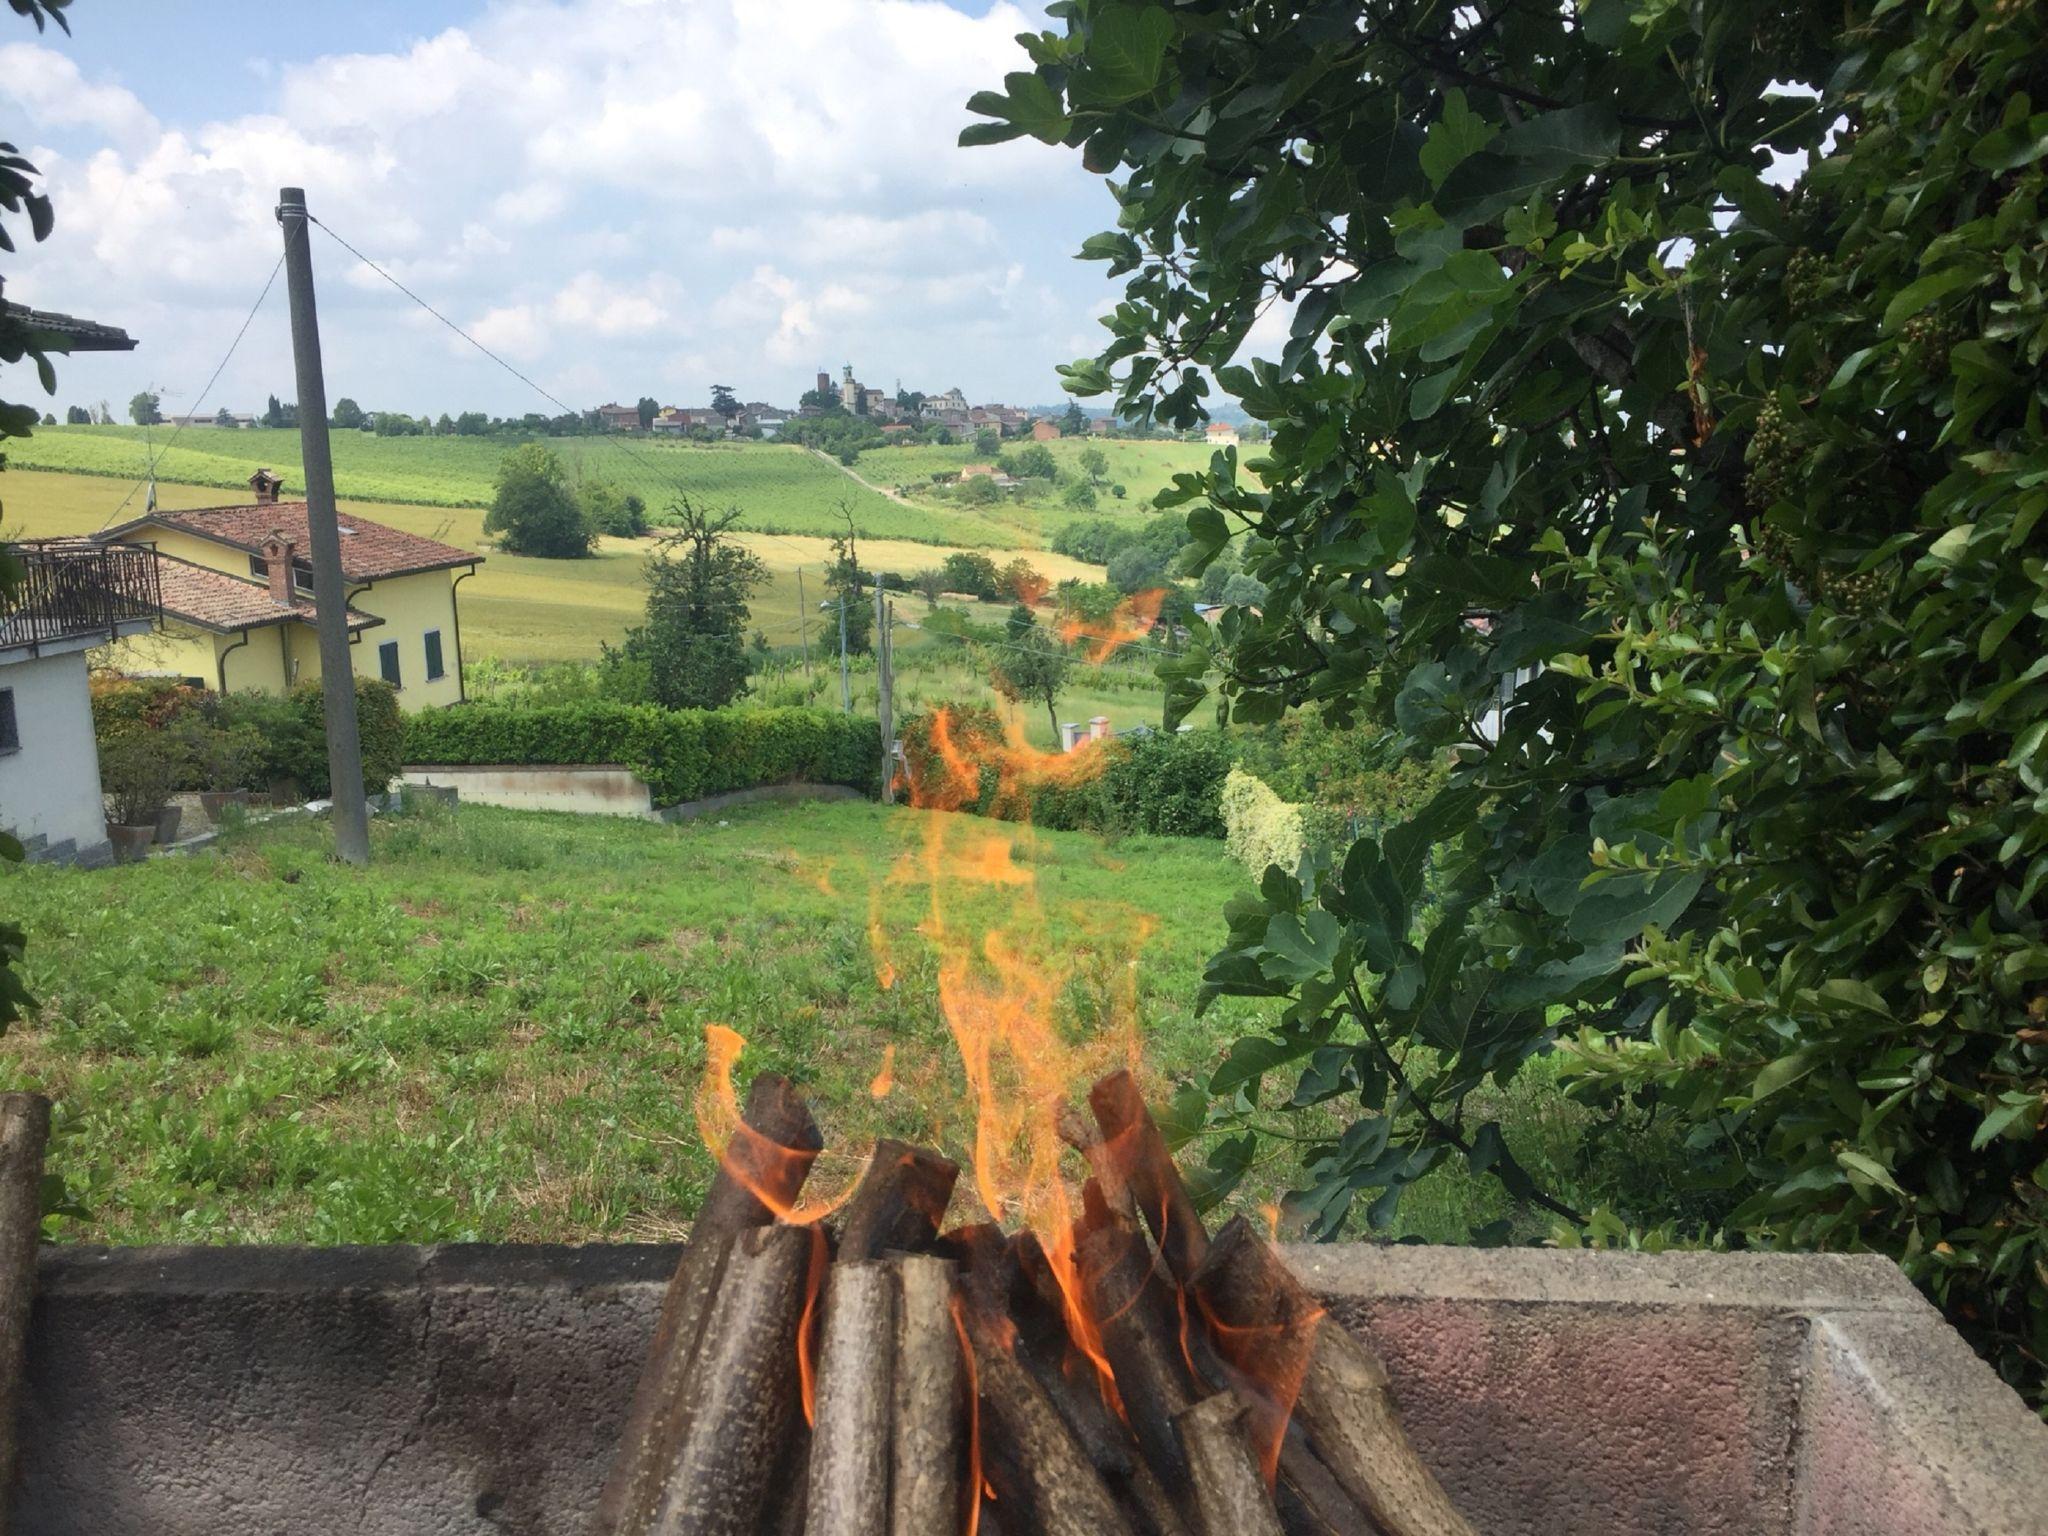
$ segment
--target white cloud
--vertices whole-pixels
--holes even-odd
[[[228,339],[198,317],[244,312],[281,249],[272,210],[280,184],[304,185],[313,214],[496,351],[591,395],[693,397],[716,376],[752,397],[794,401],[813,367],[852,357],[865,376],[1029,400],[1050,394],[1052,365],[1103,286],[1065,257],[1102,219],[1106,198],[1070,152],[1024,142],[967,152],[955,148],[968,97],[1022,62],[1013,38],[1041,18],[1002,0],[978,18],[932,0],[501,0],[472,23],[392,50],[283,61],[251,92],[247,70],[233,70],[251,110],[206,121],[177,121],[130,90],[85,78],[61,53],[26,43],[0,48],[0,90],[69,151],[44,155],[59,230],[17,266],[17,293],[132,327],[144,355],[91,366],[203,379]],[[529,408],[531,396],[458,343],[420,349],[434,328],[368,269],[316,235],[331,390],[375,404],[380,389],[404,389],[389,408],[418,410],[428,394],[508,410]],[[231,368],[221,391],[233,404],[280,387],[281,302]]]
[[[0,47],[0,91],[11,97],[37,127],[87,127],[97,129],[109,138],[128,145],[145,144],[159,132],[156,120],[133,93],[119,86],[86,83],[74,62],[57,51],[34,44],[15,43]]]

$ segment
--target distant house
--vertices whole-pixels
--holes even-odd
[[[158,561],[148,549],[110,548],[81,538],[17,544],[5,547],[23,569],[20,585],[0,598],[0,827],[23,842],[30,860],[96,865],[110,858],[86,654],[93,647],[146,635],[159,620]]]
[[[171,415],[164,418],[166,424],[179,428],[208,428],[251,429],[258,424],[256,416],[239,413],[225,413],[226,419],[222,419],[224,413],[217,412],[209,414]]]
[[[655,417],[651,425],[652,432],[680,435],[695,430],[709,430],[722,433],[727,429],[726,419],[720,412],[707,408],[689,408],[665,407]]]
[[[1092,435],[1101,436],[1109,435],[1115,429],[1115,420],[1111,417],[1096,417],[1089,420],[1089,430]]]
[[[96,536],[101,542],[155,550],[163,620],[160,632],[121,640],[113,647],[116,668],[131,673],[180,677],[217,692],[248,690],[277,694],[321,675],[306,502],[279,500],[282,481],[260,469],[250,480],[254,500],[245,504],[175,511],[159,509]],[[464,695],[456,586],[484,561],[479,554],[345,513],[340,517],[341,551],[353,671],[392,683],[405,709],[458,702]]]
[[[775,412],[755,412],[749,409],[749,424],[759,430],[764,438],[773,439],[778,437],[789,421],[789,413]]]
[[[1237,428],[1230,423],[1213,421],[1206,426],[1205,437],[1209,445],[1216,448],[1237,446],[1241,441]]]
[[[906,422],[885,424],[880,430],[885,438],[891,441],[902,441],[906,439],[918,429]]]
[[[996,473],[995,465],[988,463],[976,463],[963,466],[958,473],[958,478],[963,481],[982,476],[988,476],[993,477]]]
[[[1032,440],[1036,442],[1049,442],[1057,440],[1061,436],[1058,424],[1048,419],[1040,418],[1032,421],[1030,429]]]
[[[623,406],[616,403],[608,403],[597,408],[597,415],[604,431],[619,432],[640,430],[641,425],[640,416],[637,406]]]
[[[948,416],[966,416],[970,409],[963,391],[956,386],[940,394],[926,396],[920,407],[920,414],[929,420],[938,420]]]

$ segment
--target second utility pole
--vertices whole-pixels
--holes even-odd
[[[875,574],[875,652],[878,670],[878,708],[880,735],[882,798],[884,804],[894,804],[894,774],[892,637],[883,576],[878,570]]]
[[[303,189],[288,187],[280,190],[277,216],[283,230],[306,495],[309,551],[312,562],[336,856],[358,867],[369,863],[369,840],[355,690],[329,444],[327,411],[310,253],[309,220]]]

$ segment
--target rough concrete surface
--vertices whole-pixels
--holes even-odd
[[[582,1533],[605,1470],[675,1247],[46,1249],[31,1343],[18,1528],[26,1536],[126,1533]],[[1417,1445],[1485,1535],[1925,1536],[1927,1532],[2048,1533],[2048,1433],[1886,1263],[1870,1259],[1625,1255],[1362,1247],[1288,1250],[1337,1319],[1376,1338]]]

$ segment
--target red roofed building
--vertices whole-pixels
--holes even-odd
[[[123,672],[189,678],[210,690],[279,693],[320,676],[306,503],[279,499],[282,481],[265,469],[250,477],[254,501],[235,505],[174,511],[159,509],[103,532],[100,541],[152,547],[159,556],[163,619],[161,631],[122,639],[115,647],[115,663]],[[460,701],[463,693],[457,586],[483,561],[481,554],[342,512],[338,522],[354,671],[391,682],[408,710]]]

